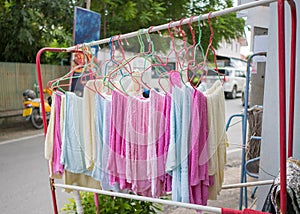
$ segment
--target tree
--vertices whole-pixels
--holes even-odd
[[[102,14],[102,22],[101,37],[104,38],[110,37],[114,35],[126,33],[151,26],[167,23],[173,20],[179,20],[184,17],[197,16],[201,14],[205,14],[211,11],[221,10],[233,6],[233,0],[183,0],[174,1],[156,0],[132,0],[128,1],[116,0],[105,0],[103,1],[92,1],[92,5],[91,9]],[[213,28],[214,34],[211,47],[218,48],[218,45],[223,38],[227,41],[234,38],[238,38],[244,36],[244,19],[236,18],[236,13],[230,13],[230,14],[211,19],[211,23]],[[209,43],[211,32],[207,20],[201,22],[202,37],[201,42],[203,49],[206,50]],[[199,33],[198,27],[195,27],[198,23],[194,23],[194,28],[195,34],[198,35]],[[187,33],[189,43],[192,43],[192,38],[190,33]],[[190,31],[189,30],[188,26],[182,26],[182,29],[186,32]],[[212,52],[209,52],[210,56],[212,60]],[[167,30],[162,33],[168,34]]]
[[[72,0],[42,0],[38,1],[32,0],[1,0],[0,7],[0,36],[1,40],[0,47],[0,57],[2,61],[15,62],[35,62],[35,57],[38,50],[43,47],[49,45],[55,41],[59,44],[65,44],[70,45],[72,34],[71,35],[72,29],[73,9],[75,5]],[[45,61],[45,56],[42,60]]]
[[[74,7],[84,5],[84,0],[50,0],[0,0],[0,57],[1,61],[16,62],[35,62],[35,57],[38,50],[43,47],[48,46],[64,47],[72,45],[72,34]],[[179,0],[175,1],[171,0],[107,0],[97,1],[92,1],[91,10],[98,12],[102,15],[101,38],[106,38],[114,35],[126,33],[151,26],[167,23],[172,20],[179,20],[184,17],[202,14],[232,6],[232,0]],[[235,12],[228,15],[212,19],[212,25],[215,33],[212,45],[216,48],[218,43],[224,38],[228,40],[232,38],[239,37],[243,34],[244,20],[236,18]],[[202,45],[205,50],[209,42],[210,30],[207,21],[202,21]],[[59,64],[59,59],[56,54],[52,54],[48,53],[43,55],[42,62]],[[188,33],[188,41],[191,42],[191,34]],[[198,29],[194,24],[194,29],[197,35]],[[183,26],[183,29],[188,32],[187,26]],[[164,34],[169,33],[165,30]],[[64,57],[62,54],[58,57]]]
[[[116,0],[113,1],[109,0],[105,0],[101,1],[92,1],[91,10],[98,12],[102,15],[102,36],[104,38],[119,34],[134,31],[142,28],[146,28],[151,25],[155,25],[159,24],[164,23],[165,19],[165,5],[164,1],[144,0],[132,0],[128,1]]]

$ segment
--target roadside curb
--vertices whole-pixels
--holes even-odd
[[[22,137],[14,139],[2,141],[0,141],[0,145],[3,145],[16,142],[19,141],[27,140],[32,138],[39,137],[45,135],[42,133],[38,134],[37,134],[29,136]]]

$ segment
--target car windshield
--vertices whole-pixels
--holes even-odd
[[[230,75],[232,71],[223,69],[218,69],[219,74],[221,75],[224,76],[222,75],[230,76]],[[217,76],[218,74],[215,70],[213,70],[209,69],[207,75],[208,76]]]

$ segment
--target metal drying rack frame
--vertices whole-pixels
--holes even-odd
[[[267,5],[274,2],[278,1],[278,49],[279,101],[280,133],[280,180],[281,184],[280,197],[281,212],[285,214],[286,212],[287,201],[286,184],[286,113],[285,66],[285,13],[284,8],[285,0],[261,0],[248,3],[198,16],[192,18],[188,18],[178,21],[148,28],[133,32],[116,36],[120,39],[124,39],[147,33],[154,32],[201,20],[205,20],[211,18],[259,6]],[[59,187],[85,191],[108,195],[152,202],[189,208],[216,213],[222,213],[221,208],[184,203],[134,195],[112,192],[89,188],[70,185],[58,184],[54,184],[54,179],[50,178],[50,183],[52,196],[53,208],[55,214],[58,213],[56,200],[55,187]],[[292,156],[293,152],[293,134],[294,102],[295,80],[296,29],[296,7],[293,0],[287,0],[291,9],[292,27],[291,48],[290,93],[289,126],[288,157]],[[43,90],[40,60],[41,55],[45,52],[74,52],[79,48],[86,46],[93,46],[108,43],[110,42],[111,38],[107,38],[101,40],[83,44],[66,48],[52,48],[46,47],[39,50],[36,57],[36,70],[38,78],[39,89],[41,93]],[[47,124],[44,104],[43,106],[41,104],[44,128],[44,136],[47,132]],[[246,186],[251,184],[244,183],[237,186],[238,187]],[[41,95],[41,103],[44,103],[44,99]],[[270,184],[270,182],[266,182],[262,184]]]

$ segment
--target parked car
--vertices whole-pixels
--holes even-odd
[[[204,79],[206,83],[206,88],[210,88],[214,83],[216,81],[222,81],[223,87],[225,93],[225,97],[228,98],[235,99],[237,95],[237,93],[239,93],[243,92],[244,87],[246,83],[246,69],[240,69],[232,67],[224,67],[218,69],[218,72],[212,69],[209,69],[205,78]]]

